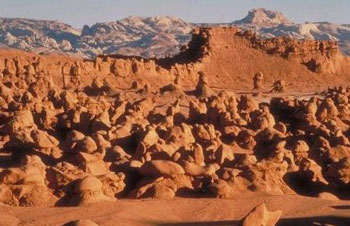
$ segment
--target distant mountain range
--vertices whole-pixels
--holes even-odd
[[[341,48],[345,54],[350,55],[350,25],[340,25],[327,22],[319,22],[298,24],[287,19],[282,13],[259,8],[251,10],[245,18],[230,23],[214,24],[199,24],[186,22],[178,18],[172,17],[150,17],[146,18],[133,16],[117,21],[101,23],[97,23],[90,27],[86,25],[81,29],[77,29],[67,24],[55,21],[14,18],[0,18],[0,47],[7,47],[43,53],[56,52],[80,57],[91,58],[100,54],[116,54],[142,56],[147,58],[154,57],[164,57],[169,55],[173,55],[179,52],[181,46],[185,45],[191,39],[191,32],[194,27],[201,26],[237,26],[243,29],[249,29],[255,31],[263,38],[269,38],[279,36],[287,36],[299,39],[337,40]]]

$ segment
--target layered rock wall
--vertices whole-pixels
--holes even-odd
[[[58,85],[67,86],[77,84],[69,84],[72,76],[77,75],[84,77],[83,83],[89,82],[97,76],[105,76],[113,80],[116,76],[119,80],[132,79],[148,79],[153,78],[159,81],[172,79],[177,75],[188,85],[194,84],[198,78],[197,74],[200,70],[207,74],[210,80],[219,86],[224,86],[228,88],[246,87],[250,86],[252,75],[259,71],[264,72],[268,84],[281,77],[289,82],[297,80],[303,75],[303,79],[293,85],[297,87],[303,84],[304,80],[315,81],[321,84],[328,84],[327,79],[332,78],[331,82],[344,82],[347,78],[346,65],[349,65],[349,60],[341,55],[337,43],[332,41],[295,40],[283,37],[264,40],[259,40],[254,32],[243,31],[238,28],[226,27],[209,27],[194,29],[191,43],[182,48],[182,52],[174,57],[161,59],[146,59],[138,57],[129,57],[117,55],[100,56],[93,60],[84,60],[76,58],[49,55],[43,56],[16,51],[11,53],[3,50],[0,59],[0,71],[4,74],[18,75],[25,71],[29,68],[35,72],[40,72],[51,77]],[[230,81],[229,83],[222,81]]]

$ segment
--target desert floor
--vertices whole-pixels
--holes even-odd
[[[154,199],[140,200],[118,200],[117,202],[101,203],[82,207],[66,208],[61,208],[31,207],[27,208],[19,207],[0,206],[0,225],[14,225],[17,223],[22,226],[55,226],[62,225],[73,220],[82,219],[89,219],[103,226],[200,226],[230,226],[238,225],[239,220],[248,212],[257,205],[265,202],[269,210],[279,209],[283,211],[283,216],[277,225],[281,226],[289,225],[287,226],[330,225],[345,226],[350,225],[350,201],[325,200],[318,198],[312,198],[295,195],[288,195],[274,196],[261,194],[259,195],[255,194],[250,196],[243,196],[237,199],[210,199],[176,198],[172,200],[158,200]]]

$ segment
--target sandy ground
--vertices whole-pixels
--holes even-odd
[[[116,202],[94,204],[89,206],[69,208],[43,208],[41,207],[19,208],[0,205],[0,226],[12,225],[31,226],[55,226],[63,225],[70,221],[80,219],[89,219],[97,223],[102,226],[201,226],[230,226],[238,225],[240,219],[248,212],[258,204],[265,202],[269,210],[274,210],[279,209],[283,211],[283,218],[279,221],[278,226],[286,225],[290,226],[327,225],[337,225],[346,226],[350,225],[350,201],[336,201],[292,195],[273,196],[260,194],[260,195],[255,194],[252,196],[243,196],[238,199],[225,200],[217,199],[199,199],[177,198],[170,200],[158,200],[154,199],[142,200],[120,200]]]

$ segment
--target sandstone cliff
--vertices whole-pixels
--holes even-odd
[[[121,55],[99,56],[94,60],[84,60],[76,58],[50,55],[43,56],[17,51],[13,52],[3,50],[0,59],[0,69],[4,73],[18,74],[30,66],[37,72],[41,71],[46,76],[50,76],[54,82],[63,87],[72,87],[79,88],[72,80],[72,76],[81,76],[82,85],[89,84],[95,77],[102,77],[110,83],[120,87],[127,87],[133,80],[146,80],[156,86],[161,86],[178,76],[183,80],[185,86],[191,86],[198,80],[198,71],[204,71],[213,87],[240,89],[251,88],[253,75],[257,72],[262,72],[265,76],[265,82],[268,86],[278,79],[284,79],[290,87],[299,88],[316,88],[322,86],[335,85],[350,81],[346,68],[350,65],[349,59],[341,54],[336,42],[330,41],[298,40],[282,37],[264,40],[260,40],[254,32],[244,31],[234,27],[203,27],[194,30],[191,42],[177,55],[173,57],[160,59],[146,59],[139,57],[119,56]]]

